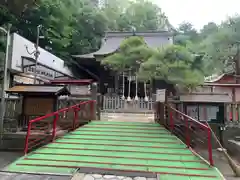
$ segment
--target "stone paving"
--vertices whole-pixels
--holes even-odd
[[[157,178],[153,178],[139,177],[129,177],[123,176],[109,175],[93,174],[87,174],[77,173],[77,175],[76,173],[72,179],[73,180],[157,180]]]
[[[0,172],[0,180],[71,180],[71,177],[63,176],[46,175],[41,175],[27,174],[11,173]]]

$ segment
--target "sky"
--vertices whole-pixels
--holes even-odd
[[[237,14],[240,14],[240,0],[186,0],[150,0],[159,6],[169,19],[171,24],[175,27],[179,25],[180,23],[184,21],[191,22],[197,30],[200,30],[203,26],[209,22],[214,22],[218,24],[229,16]]]

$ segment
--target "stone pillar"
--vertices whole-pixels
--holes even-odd
[[[91,88],[91,99],[96,101],[96,103],[94,103],[93,110],[94,113],[95,111],[93,118],[93,120],[100,120],[100,111],[99,102],[100,104],[97,91],[97,83],[92,83]]]

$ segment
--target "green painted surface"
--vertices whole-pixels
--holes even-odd
[[[8,171],[20,172],[70,174],[74,173],[77,169],[77,167],[85,167],[104,168],[118,170],[129,170],[162,173],[161,180],[177,179],[194,180],[207,179],[206,177],[194,177],[195,175],[202,176],[208,175],[213,177],[208,179],[221,179],[219,174],[215,169],[210,167],[202,161],[190,151],[174,136],[158,124],[150,123],[120,122],[95,121],[82,127],[73,132],[66,135],[62,138],[57,140],[53,143],[47,145],[19,159],[7,167]],[[194,160],[197,162],[188,162]],[[166,175],[163,173],[171,173]]]

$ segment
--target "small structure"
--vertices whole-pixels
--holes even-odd
[[[22,112],[18,121],[18,123],[24,124],[27,125],[27,122],[35,117],[42,116],[55,111],[57,110],[57,101],[59,96],[66,95],[70,95],[70,93],[66,86],[46,85],[32,85],[28,84],[30,85],[17,85],[11,88],[6,91],[7,93],[16,94],[22,96]],[[25,129],[24,127],[23,130]]]
[[[95,100],[98,102],[96,103],[95,103],[94,107],[96,110],[97,116],[100,121],[100,106],[102,101],[101,98],[100,94],[97,93],[97,84],[92,81],[94,80],[90,79],[80,79],[78,80],[71,79],[67,80],[53,80],[49,82],[53,85],[65,85],[69,90],[71,94],[71,96],[68,100],[66,105],[66,101],[59,101],[60,108],[62,108],[77,104],[81,101],[90,100]],[[64,100],[64,99],[65,98],[61,99]]]
[[[62,85],[67,86],[70,92],[72,97],[87,97],[91,95],[91,85],[93,82],[93,80],[91,79],[81,79],[77,80],[73,79],[68,79],[70,80],[54,80],[50,81],[50,84],[55,85]]]

